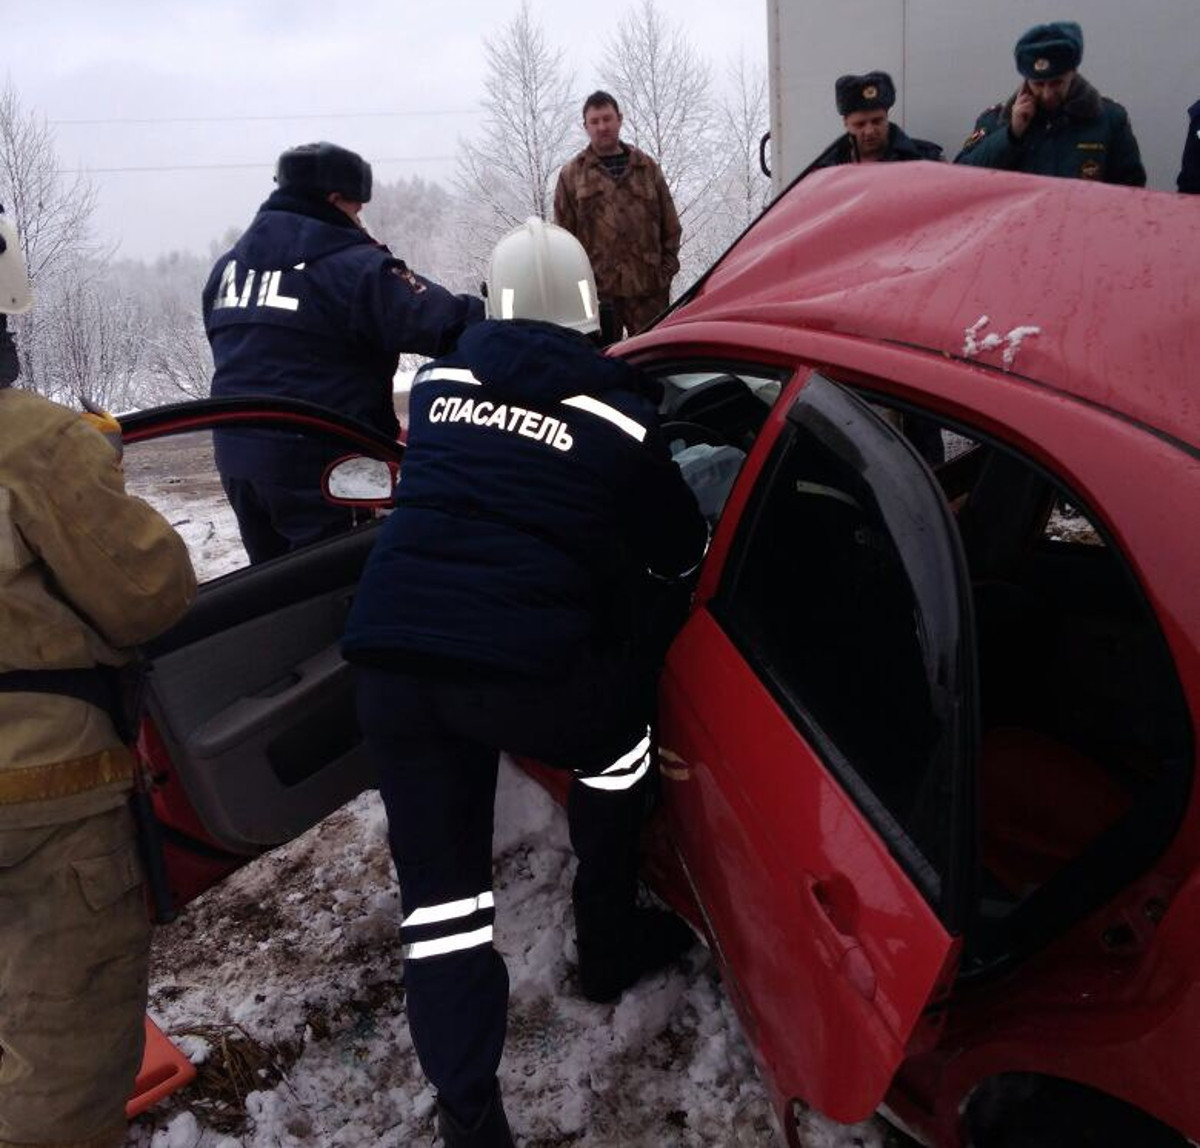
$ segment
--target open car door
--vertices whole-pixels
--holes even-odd
[[[198,598],[181,622],[147,648],[145,708],[139,748],[153,780],[152,799],[162,830],[168,884],[177,908],[254,856],[295,837],[374,782],[355,719],[351,675],[338,650],[343,625],[379,523],[373,521],[271,561],[239,569],[202,583]],[[197,454],[211,455],[211,429],[250,426],[318,437],[346,455],[367,456],[398,466],[404,447],[363,425],[320,407],[297,401],[245,398],[203,401],[153,409],[122,418],[129,489],[157,504],[159,500],[139,486],[138,444],[154,443],[158,488],[171,496],[160,508],[183,534],[203,518],[206,539],[223,527],[240,553],[235,522],[215,477],[193,471]],[[197,446],[176,450],[181,435]]]
[[[670,829],[734,1000],[780,1110],[797,1098],[846,1123],[867,1118],[881,1102],[901,1059],[925,1026],[939,1023],[936,1003],[954,974],[971,870],[973,801],[970,782],[977,750],[971,604],[965,564],[947,506],[931,473],[905,439],[851,393],[813,373],[756,445],[769,455],[739,521],[720,524],[735,533],[723,571],[705,571],[697,606],[669,652],[660,699],[660,754]]]

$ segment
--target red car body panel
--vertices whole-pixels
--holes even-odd
[[[868,1117],[880,1100],[946,967],[953,962],[955,944],[840,786],[832,778],[711,616],[704,610],[696,612],[672,648],[663,679],[659,738],[671,832],[687,862],[719,960],[768,1080],[803,1080],[805,1099],[835,1118],[849,1122]],[[738,746],[736,760],[721,747]]]
[[[799,376],[783,393],[730,498],[698,589],[697,610],[714,594],[735,527],[782,415],[813,365],[829,377],[924,409],[1007,443],[1069,484],[1129,563],[1170,649],[1194,730],[1200,725],[1200,407],[1195,381],[1200,357],[1200,285],[1192,270],[1200,241],[1200,213],[1179,197],[919,164],[881,178],[844,169],[808,178],[773,207],[707,278],[695,297],[621,351],[644,366],[706,360],[791,367]],[[746,756],[714,767],[703,745],[705,727],[740,722],[759,684],[738,672],[717,628],[694,615],[669,660],[663,699],[664,770],[689,779],[667,783],[669,820],[677,841],[706,832],[680,849],[687,864],[714,868],[697,879],[735,999],[777,1103],[798,1095],[837,1118],[857,1118],[882,1098],[933,1144],[963,1143],[963,1105],[980,1082],[1003,1072],[1044,1073],[1077,1081],[1132,1103],[1200,1140],[1200,1059],[1196,1053],[1200,932],[1200,802],[1194,789],[1172,841],[1154,867],[1040,953],[991,983],[955,988],[914,1040],[898,1055],[885,1017],[852,1014],[811,958],[825,926],[793,890],[737,907],[747,888],[765,881],[763,851],[786,852],[797,826],[781,821],[811,802],[808,830],[831,852],[851,848],[864,829],[849,803],[817,790],[799,803],[756,804],[761,730],[744,728]],[[954,958],[947,934],[922,904],[907,904],[892,859],[881,850],[871,859],[877,883],[897,878],[876,921],[860,920],[857,937],[874,958],[882,938],[906,937],[911,951]],[[892,1021],[947,986],[917,959],[891,968]],[[963,354],[968,331],[985,314],[993,320],[974,335],[1036,325],[1004,369],[1004,342]],[[790,938],[791,998],[778,955],[788,929],[783,914],[813,933]],[[793,886],[806,872],[793,853],[787,860]],[[849,815],[821,820],[822,799]],[[1067,796],[1048,784],[1039,788],[1046,804]],[[764,822],[763,840],[746,841],[746,828]],[[707,776],[710,793],[692,798],[698,775]],[[802,772],[810,782],[821,773],[815,758]],[[809,751],[797,738],[790,763]]]

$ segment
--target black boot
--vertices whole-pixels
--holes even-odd
[[[509,1127],[497,1084],[487,1108],[472,1127],[465,1127],[439,1101],[437,1105],[438,1125],[444,1148],[515,1148],[515,1144]]]
[[[611,1003],[643,977],[674,965],[696,942],[696,936],[688,925],[672,912],[654,908],[636,908],[629,912],[619,927],[588,920],[589,913],[576,903],[577,944],[579,959],[578,974],[582,996],[595,1003]]]

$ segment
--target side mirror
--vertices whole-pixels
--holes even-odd
[[[367,508],[390,508],[396,481],[396,476],[390,464],[383,460],[360,456],[348,456],[337,460],[328,467],[323,478],[322,489],[325,500],[333,504]]]

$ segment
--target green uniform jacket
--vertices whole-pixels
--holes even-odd
[[[954,162],[976,166],[1051,176],[1088,179],[1129,186],[1145,186],[1146,174],[1126,110],[1119,104],[1101,96],[1095,88],[1080,76],[1075,77],[1062,108],[1052,115],[1039,111],[1020,140],[1014,139],[1009,130],[1011,111],[1016,99],[1016,92],[1006,103],[987,109],[978,119],[974,130]]]

